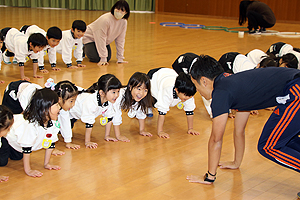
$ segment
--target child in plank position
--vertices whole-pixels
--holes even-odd
[[[91,135],[94,123],[96,118],[101,115],[103,116],[100,120],[101,125],[105,125],[105,135],[104,139],[107,141],[114,141],[119,140],[129,142],[127,138],[116,133],[116,139],[111,137],[110,136],[110,131],[112,120],[115,114],[113,103],[115,103],[119,95],[119,91],[122,86],[121,82],[112,74],[105,74],[100,77],[97,82],[92,85],[87,91],[83,91],[83,93],[79,94],[76,100],[74,107],[70,110],[71,126],[73,127],[74,123],[79,119],[86,124],[85,140],[85,144],[86,148],[97,148],[98,144],[91,141]]]
[[[1,139],[0,144],[0,155],[2,155],[6,150],[5,146],[7,146],[7,141],[5,138],[5,137],[10,130],[11,127],[14,122],[13,115],[13,113],[6,107],[2,105],[0,105],[0,135]],[[1,156],[0,159],[0,166],[5,166],[7,163],[7,159]],[[9,177],[7,176],[1,176],[0,174],[0,182],[7,181],[8,181]],[[14,154],[11,154],[11,159],[13,159]],[[4,144],[4,149],[2,145],[2,144]]]
[[[31,78],[25,76],[24,69],[24,65],[26,61],[27,56],[31,58],[33,62],[33,77],[36,78],[42,78],[42,76],[37,75],[38,61],[39,52],[43,50],[47,44],[47,41],[45,37],[40,33],[35,33],[27,37],[22,33],[18,30],[14,28],[5,28],[1,30],[1,32],[5,37],[4,41],[5,45],[5,48],[2,48],[2,52],[3,50],[8,49],[9,51],[5,52],[6,56],[10,57],[15,56],[18,63],[19,64],[21,79],[29,81],[30,79]]]
[[[44,168],[51,170],[54,169],[59,171],[60,167],[49,163],[51,155],[51,153],[55,147],[55,143],[58,139],[57,135],[59,130],[60,125],[57,120],[60,109],[58,102],[58,97],[56,93],[48,88],[43,89],[37,90],[23,114],[14,115],[14,123],[6,137],[8,143],[2,143],[2,148],[6,148],[6,151],[3,151],[0,156],[3,162],[2,166],[7,164],[9,158],[16,160],[23,159],[24,170],[27,175],[33,177],[40,177],[44,174],[37,170],[31,169],[30,162],[30,155],[32,151],[36,151],[45,148]]]
[[[157,129],[157,133],[159,137],[164,138],[169,138],[169,134],[163,131],[163,127],[165,116],[170,109],[170,107],[174,107],[176,104],[179,109],[184,109],[187,115],[188,129],[187,133],[194,135],[199,135],[199,133],[193,129],[193,123],[195,104],[193,96],[195,95],[196,91],[195,85],[191,81],[190,76],[184,73],[177,74],[173,69],[167,68],[157,68],[149,71],[147,75],[151,78],[151,94],[154,98],[156,102],[155,101],[154,107],[157,108],[159,114],[158,118]]]
[[[44,50],[39,52],[38,64],[40,72],[44,73],[48,73],[49,71],[44,68],[44,56],[45,52],[47,52],[51,66],[52,70],[57,71],[61,70],[59,69],[61,68],[56,67],[56,47],[59,43],[62,38],[62,32],[58,27],[54,26],[55,27],[50,27],[46,32],[42,29],[36,25],[30,25],[32,26],[24,25],[21,29],[20,31],[26,35],[28,38],[31,34],[36,33],[40,33],[45,36],[47,40],[47,44],[45,48],[43,49]]]
[[[86,30],[86,24],[84,21],[80,20],[75,20],[72,24],[72,29],[70,30],[66,30],[62,32],[62,39],[56,48],[56,51],[61,54],[62,54],[62,58],[64,62],[67,66],[67,68],[74,69],[78,68],[79,67],[85,67],[85,65],[82,65],[83,47],[82,38]],[[74,53],[74,57],[76,58],[77,66],[73,66],[72,63],[72,52],[73,48],[75,48]]]
[[[150,79],[145,73],[135,72],[130,78],[126,87],[120,89],[120,94],[116,101],[113,105],[116,113],[113,119],[114,128],[116,135],[120,135],[120,125],[122,122],[122,110],[127,111],[130,118],[137,118],[139,122],[139,133],[143,136],[147,136],[151,137],[153,135],[145,130],[145,124],[146,112],[148,108],[152,108],[152,98],[150,90]],[[117,139],[113,140],[117,142]]]
[[[80,148],[80,145],[74,144],[72,142],[72,133],[69,115],[69,110],[74,106],[78,93],[78,89],[74,84],[69,81],[61,81],[56,84],[54,83],[53,79],[49,78],[45,84],[46,88],[50,88],[58,94],[59,98],[59,104],[62,108],[59,113],[58,120],[61,124],[60,128],[60,132],[62,135],[66,144],[66,147],[72,149],[76,149]],[[37,89],[43,89],[40,85],[21,80],[15,81],[8,84],[4,93],[3,97],[2,104],[8,107],[15,114],[20,114],[25,110],[29,103],[33,94],[34,94]],[[56,149],[51,153],[54,155],[62,155],[65,153]]]

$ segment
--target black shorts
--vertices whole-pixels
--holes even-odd
[[[233,63],[237,55],[241,54],[237,52],[228,52],[230,53],[226,53],[222,55],[218,62],[220,63],[225,72],[233,74],[234,73],[232,69],[233,69]]]

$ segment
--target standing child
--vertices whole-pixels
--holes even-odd
[[[45,48],[41,51],[39,53],[38,65],[40,72],[44,73],[48,73],[49,71],[44,68],[44,56],[45,52],[47,52],[51,66],[52,70],[57,71],[61,70],[60,68],[56,67],[56,47],[59,43],[62,38],[62,32],[58,27],[54,26],[55,27],[50,27],[46,32],[42,29],[39,27],[35,25],[27,26],[29,25],[24,25],[21,29],[20,31],[26,35],[28,38],[31,34],[36,33],[40,33],[45,36],[47,40],[47,44]]]
[[[87,91],[80,94],[77,98],[74,107],[70,110],[70,114],[72,126],[79,119],[86,124],[85,141],[86,148],[97,148],[98,144],[91,141],[91,135],[94,123],[96,118],[101,115],[104,116],[100,119],[100,123],[105,126],[105,141],[111,141],[109,140],[115,141],[115,139],[110,136],[111,121],[114,116],[115,112],[112,104],[115,103],[119,95],[119,91],[122,86],[121,82],[112,74],[106,74],[101,76],[98,80],[98,82],[93,84]],[[116,134],[116,139],[124,141],[128,141],[128,139]]]
[[[62,32],[62,39],[59,44],[56,48],[56,51],[61,54],[62,54],[62,58],[64,62],[67,66],[67,68],[74,69],[80,67],[85,67],[85,65],[82,65],[83,48],[82,37],[83,37],[86,30],[86,24],[84,21],[80,20],[75,20],[72,25],[72,29],[71,30],[67,30]],[[72,52],[73,48],[75,48],[74,53],[74,57],[76,58],[77,66],[72,66]]]
[[[179,109],[184,108],[187,118],[188,125],[188,129],[187,133],[194,135],[199,135],[199,133],[193,129],[193,119],[195,104],[193,96],[195,95],[196,91],[195,85],[191,81],[190,77],[184,73],[177,74],[173,69],[165,68],[157,68],[149,71],[147,75],[151,78],[151,95],[155,98],[156,102],[153,107],[157,108],[159,114],[158,118],[157,129],[158,136],[162,138],[169,138],[169,135],[163,131],[163,127],[165,116],[170,109],[170,107],[174,107],[176,104]]]
[[[0,155],[1,155],[6,152],[8,153],[12,153],[10,155],[11,159],[14,159],[14,155],[13,152],[7,152],[7,149],[5,148],[7,145],[7,141],[5,137],[10,130],[11,127],[14,121],[13,117],[13,113],[6,107],[2,105],[0,105],[0,135],[1,139],[0,144]],[[3,159],[5,158],[1,156],[0,159],[0,166],[4,166],[7,164],[7,160]],[[0,182],[7,181],[9,177],[7,176],[0,176]],[[1,145],[4,144],[4,147]]]
[[[36,177],[40,177],[44,174],[37,170],[32,170],[30,164],[30,152],[42,149],[46,149],[45,154],[44,164],[44,168],[51,170],[54,169],[59,171],[60,167],[56,165],[52,165],[49,163],[51,155],[51,153],[55,147],[55,143],[58,139],[57,134],[59,130],[60,125],[57,120],[60,108],[58,101],[58,97],[56,93],[50,89],[43,89],[37,90],[23,114],[14,115],[14,123],[10,131],[7,135],[6,138],[8,142],[8,146],[4,146],[1,148],[7,148],[15,154],[18,159],[23,159],[24,171],[29,176]],[[7,162],[9,157],[11,157],[10,153],[3,153],[0,155],[3,160]]]
[[[114,104],[114,106],[116,113],[113,119],[114,128],[116,135],[120,135],[120,131],[119,127],[122,122],[122,110],[128,111],[128,117],[132,118],[136,117],[139,122],[139,133],[143,136],[147,136],[151,137],[153,135],[150,133],[145,131],[145,123],[146,113],[147,109],[152,107],[152,98],[150,90],[151,90],[150,85],[150,79],[145,73],[137,72],[130,77],[126,88],[121,88],[119,97]],[[117,139],[113,140],[117,142]]]
[[[5,38],[4,40],[5,46],[5,48],[2,48],[3,53],[6,48],[10,51],[8,56],[7,52],[3,55],[4,59],[6,56],[10,57],[15,55],[16,59],[19,64],[21,79],[29,81],[30,79],[31,78],[25,76],[24,69],[24,65],[26,61],[27,56],[31,57],[33,64],[33,77],[36,78],[42,78],[42,76],[37,75],[38,61],[38,52],[42,51],[45,47],[47,45],[47,41],[45,37],[40,33],[35,33],[27,37],[22,33],[18,30],[14,28],[5,28],[1,30],[1,32]]]

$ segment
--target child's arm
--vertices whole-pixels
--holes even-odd
[[[85,142],[86,148],[97,148],[98,144],[93,142],[91,142],[91,138],[92,128],[86,128],[85,137]]]
[[[130,140],[126,137],[121,135],[120,130],[120,125],[114,125],[115,137],[116,135],[117,140],[125,142],[130,142]]]
[[[30,153],[23,153],[23,164],[25,173],[29,176],[34,177],[40,177],[44,174],[41,172],[36,170],[32,170],[30,166]]]
[[[38,63],[33,63],[33,77],[36,78],[43,78],[43,76],[41,76],[37,75]],[[24,71],[24,67],[23,65],[23,69]]]
[[[30,78],[25,76],[24,67],[24,62],[23,65],[20,65],[20,62],[19,65],[19,66],[21,78],[23,80],[30,81]]]
[[[160,115],[159,113],[158,117],[157,130],[157,132],[159,137],[162,138],[167,138],[168,140],[169,136],[169,135],[163,131],[163,126],[165,118],[165,115]]]
[[[77,66],[80,67],[86,67],[86,65],[83,65],[82,62],[83,58],[82,57],[83,53],[83,49],[82,38],[80,38],[79,40],[78,38],[77,44],[78,44],[76,49],[74,51],[74,57],[76,58]]]
[[[187,133],[190,134],[195,135],[199,135],[200,133],[194,130],[193,129],[193,121],[194,115],[187,115],[187,119],[188,129]]]
[[[42,73],[46,73],[46,74],[50,72],[44,68],[44,56],[45,52],[44,49],[42,51],[38,52],[38,63],[39,71]]]
[[[139,125],[140,135],[145,136],[152,137],[152,134],[148,132],[145,131],[145,119],[138,119],[139,123]]]
[[[114,141],[114,142],[118,141],[118,139],[111,137],[110,138],[110,133],[112,122],[111,120],[110,122],[108,122],[105,126],[105,135],[104,139],[107,141]]]
[[[61,168],[59,166],[55,165],[50,165],[49,163],[52,152],[54,149],[55,148],[48,148],[47,150],[46,148],[45,155],[44,164],[44,168],[51,170],[51,169],[60,170]]]

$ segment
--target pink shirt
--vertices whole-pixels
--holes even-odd
[[[96,47],[100,58],[101,58],[101,61],[106,62],[107,60],[108,54],[106,46],[114,41],[115,41],[117,53],[117,58],[118,62],[122,62],[124,58],[124,50],[125,38],[127,27],[127,20],[123,19],[117,20],[110,12],[100,16],[99,18],[87,26],[87,29],[83,37],[83,44],[86,44],[91,42],[95,42]]]

